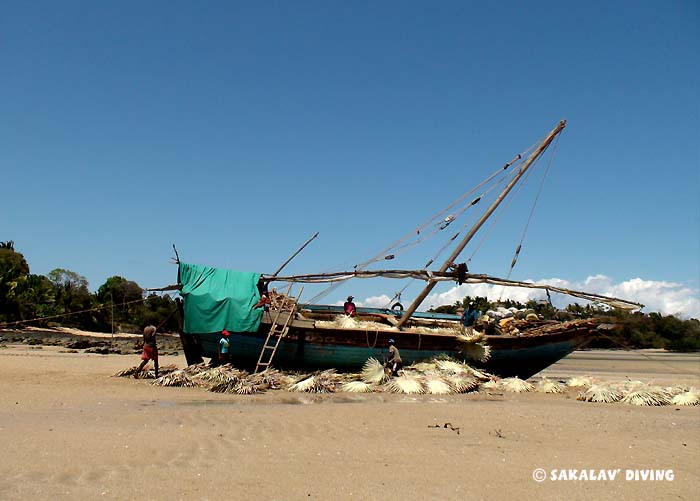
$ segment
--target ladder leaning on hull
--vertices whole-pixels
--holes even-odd
[[[303,286],[300,290],[296,298],[290,296],[291,290],[293,284],[290,284],[286,294],[283,298],[281,303],[275,311],[273,320],[256,365],[255,373],[268,368],[271,364],[281,339],[286,336],[289,330],[289,324],[295,315],[297,307],[297,302],[303,290]],[[280,314],[287,313],[286,318],[283,318],[283,322],[280,321]]]

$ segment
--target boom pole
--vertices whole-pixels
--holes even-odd
[[[529,157],[516,175],[478,221],[465,236],[454,251],[447,259],[438,271],[441,273],[445,272],[454,262],[469,242],[486,221],[501,203],[530,167],[535,160],[540,156],[553,140],[566,126],[566,121],[562,120],[549,134],[536,150]],[[402,327],[436,285],[437,281],[432,280],[427,283],[425,287],[403,314],[397,325],[398,329]]]
[[[310,243],[320,234],[317,231],[313,236],[308,239],[297,251],[282,264],[272,276],[272,277],[276,277],[289,262],[295,257]]]

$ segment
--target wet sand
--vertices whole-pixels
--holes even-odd
[[[577,402],[575,390],[565,395],[480,393],[450,396],[370,394],[307,395],[278,391],[252,396],[216,394],[197,388],[166,388],[149,385],[149,381],[111,377],[115,372],[136,365],[139,355],[105,355],[67,352],[64,346],[8,345],[0,350],[0,499],[220,499],[539,499],[697,499],[700,483],[700,407],[640,407]],[[663,384],[700,384],[700,355],[691,353],[579,351],[545,371],[552,378],[586,374],[609,380],[638,379]],[[551,480],[563,470],[619,471],[613,480]],[[640,480],[642,470],[664,470],[664,480]],[[161,364],[185,365],[184,356],[162,356]],[[547,479],[540,483],[533,480],[533,470],[543,468]],[[637,480],[626,480],[627,470],[637,474]]]

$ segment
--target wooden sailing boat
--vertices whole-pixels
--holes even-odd
[[[544,285],[539,285],[466,272],[466,267],[456,264],[460,253],[565,126],[566,122],[562,120],[531,153],[508,184],[468,232],[438,270],[369,270],[358,269],[348,272],[310,275],[278,276],[279,270],[271,275],[257,275],[261,283],[280,281],[291,283],[287,294],[273,294],[270,312],[260,312],[254,327],[236,329],[225,323],[232,320],[221,318],[219,323],[208,321],[217,319],[207,317],[202,324],[188,323],[188,315],[221,315],[218,307],[196,309],[198,300],[211,301],[213,297],[209,289],[197,296],[183,279],[183,265],[179,261],[178,286],[184,298],[183,308],[184,324],[181,336],[188,363],[200,363],[203,356],[216,358],[222,324],[231,333],[232,361],[238,367],[260,370],[272,365],[279,368],[358,370],[370,356],[381,360],[386,352],[389,338],[395,338],[405,364],[445,355],[463,360],[470,351],[469,346],[478,342],[482,350],[478,361],[470,360],[489,372],[504,377],[515,376],[527,378],[556,362],[591,339],[592,332],[602,324],[601,320],[591,319],[562,322],[529,322],[521,325],[517,335],[493,334],[466,341],[458,338],[460,326],[456,316],[415,312],[438,282],[452,279],[461,283],[480,283],[537,288],[573,295],[588,300],[606,303],[614,307],[639,308],[643,305],[614,298]],[[425,280],[426,286],[405,311],[359,308],[357,317],[339,325],[329,320],[342,313],[338,306],[299,305],[290,293],[293,283],[335,282],[377,276]],[[237,308],[239,313],[260,297],[259,290],[249,298],[243,294],[242,303],[230,308]],[[217,269],[210,269],[197,275],[197,284],[201,285]],[[230,284],[234,279],[228,277],[223,281]]]

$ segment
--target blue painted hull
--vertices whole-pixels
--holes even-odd
[[[371,332],[334,329],[313,328],[309,329],[292,329],[287,337],[281,340],[273,360],[273,366],[282,369],[307,371],[312,370],[334,368],[340,371],[359,371],[368,358],[372,357],[381,361],[387,353],[387,341],[389,336],[395,336],[405,365],[445,354],[458,359],[464,358],[456,348],[454,338],[445,336],[434,336],[399,333],[389,331]],[[513,377],[528,378],[556,362],[583,345],[590,339],[587,328],[549,335],[527,337],[487,336],[486,341],[492,348],[492,358],[485,364],[473,364],[501,377]],[[230,339],[232,361],[235,366],[250,370],[254,369],[266,338],[268,326],[263,325],[258,333],[232,333]],[[216,358],[220,334],[197,334],[202,356]]]

